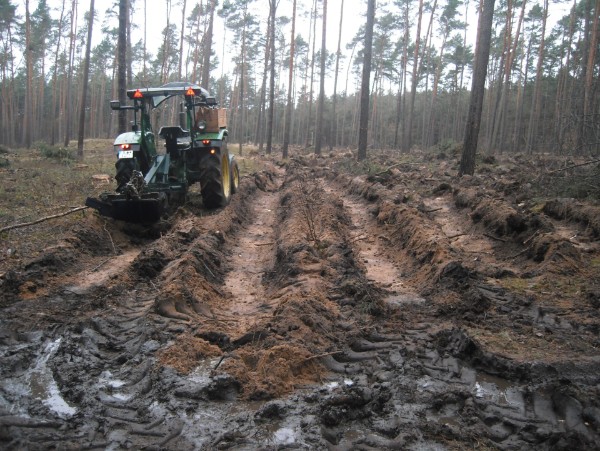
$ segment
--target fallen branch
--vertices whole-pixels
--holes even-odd
[[[43,217],[32,222],[16,224],[4,227],[0,229],[0,233],[14,229],[25,227],[33,225],[53,219],[65,216],[73,213],[79,211],[86,209],[90,207],[85,206],[81,206],[73,209],[69,211],[61,213],[54,215]]]
[[[574,168],[592,164],[600,162],[600,159],[595,159],[597,160],[592,160],[588,162],[573,165],[558,169],[550,171],[547,173],[548,175],[568,170]]]

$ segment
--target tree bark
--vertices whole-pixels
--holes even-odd
[[[587,59],[585,74],[583,101],[583,126],[584,134],[587,133],[587,123],[593,124],[593,104],[592,100],[593,92],[593,80],[595,68],[595,64],[596,52],[598,47],[600,30],[599,29],[600,0],[596,0],[595,7],[594,21]],[[582,140],[583,150],[593,150],[593,146],[588,143],[587,136],[584,135]],[[589,149],[585,149],[589,146]]]
[[[205,89],[209,89],[210,81],[210,66],[212,54],[212,42],[214,23],[214,14],[216,7],[216,0],[211,0],[209,20],[208,29],[206,34],[205,45],[203,53],[202,80],[202,85]]]
[[[336,59],[334,79],[334,85],[332,103],[332,125],[331,138],[329,146],[331,151],[333,146],[338,146],[338,139],[337,135],[338,133],[337,110],[337,90],[339,70],[339,65],[341,54],[341,44],[343,23],[344,7],[344,0],[341,0],[340,15],[339,28],[338,41],[336,55]]]
[[[84,152],[83,151],[84,136],[85,130],[86,103],[89,77],[89,71],[92,35],[94,16],[94,0],[90,0],[90,6],[88,26],[88,31],[84,63],[82,89],[81,96],[79,120],[78,143],[78,147],[77,154],[79,160],[83,159]]]
[[[68,61],[68,68],[67,77],[64,90],[65,94],[64,105],[65,114],[64,115],[64,130],[65,134],[63,146],[67,147],[69,144],[71,136],[71,131],[72,97],[72,79],[74,60],[75,42],[77,25],[76,27],[77,19],[77,0],[72,0],[71,19],[71,26],[69,50]]]
[[[459,171],[459,176],[466,175],[473,175],[475,168],[475,160],[480,127],[486,77],[490,51],[491,33],[493,22],[494,4],[494,0],[482,0],[483,5],[480,14],[478,25],[477,39],[474,70],[469,109],[463,145],[463,151]]]
[[[183,49],[184,41],[185,25],[187,0],[182,0],[182,14],[181,19],[180,42],[179,48],[178,69],[178,79],[181,80],[182,78],[182,71],[184,55]]]
[[[375,0],[368,0],[367,20],[365,33],[364,56],[361,87],[360,104],[359,134],[358,139],[358,161],[366,159],[367,155],[369,112],[369,98],[370,78],[373,40],[373,33],[375,14]]]
[[[413,69],[411,87],[408,116],[406,126],[405,137],[403,147],[404,152],[408,152],[412,145],[412,131],[414,107],[419,74],[419,60],[420,38],[423,8],[423,0],[419,0],[418,15],[418,21],[415,40],[415,45],[413,63]]]
[[[118,66],[117,73],[117,86],[118,98],[121,104],[125,105],[127,101],[126,95],[127,85],[126,87],[127,66],[126,59],[127,53],[126,49],[127,45],[127,20],[129,5],[129,0],[120,0],[119,5],[119,23],[117,49]],[[127,110],[118,110],[118,129],[117,133],[120,134],[127,131]]]
[[[288,152],[291,130],[291,121],[293,102],[292,94],[293,92],[293,78],[294,68],[295,46],[295,35],[296,13],[296,0],[293,0],[292,25],[290,49],[289,75],[288,78],[288,89],[286,109],[285,116],[284,133],[282,151],[282,159],[288,159]]]
[[[312,113],[313,97],[314,72],[315,56],[316,27],[317,15],[317,0],[314,0],[313,8],[314,14],[312,25],[312,51],[311,62],[310,85],[310,90],[308,110],[308,115],[306,128],[306,132],[305,147],[308,148],[314,142],[311,138]]]
[[[22,141],[26,148],[30,149],[31,145],[32,112],[32,96],[33,60],[33,50],[31,42],[31,24],[29,6],[29,0],[26,0],[25,5],[25,47],[26,70],[26,88],[24,108]]]
[[[541,88],[543,65],[545,46],[545,35],[548,12],[548,0],[544,0],[543,3],[542,24],[540,42],[538,49],[538,58],[536,66],[536,76],[532,101],[532,109],[529,122],[527,138],[527,152],[531,153],[539,144],[537,137],[538,127],[541,109]]]
[[[320,64],[320,91],[317,109],[315,146],[315,154],[320,156],[323,137],[323,123],[325,91],[325,79],[326,57],[327,50],[326,47],[326,35],[327,13],[327,0],[323,0],[322,25],[322,40]]]

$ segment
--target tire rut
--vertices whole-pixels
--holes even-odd
[[[343,204],[351,219],[353,236],[349,239],[357,250],[360,261],[364,264],[366,277],[387,291],[384,301],[388,306],[395,308],[407,304],[419,304],[426,301],[416,291],[408,285],[401,270],[388,255],[390,251],[387,231],[382,229],[369,211],[369,206],[355,195],[344,195],[342,199]],[[329,185],[327,191],[331,193],[335,191]]]
[[[252,325],[258,321],[258,317],[266,317],[272,309],[272,304],[268,300],[263,283],[263,278],[266,273],[271,270],[274,262],[275,236],[275,229],[276,213],[279,196],[277,192],[261,192],[255,199],[253,203],[254,219],[237,236],[236,245],[231,251],[232,258],[229,263],[232,268],[227,274],[224,281],[224,286],[230,295],[230,300],[223,310],[223,315],[236,319],[238,331],[231,334],[238,336],[243,335]]]

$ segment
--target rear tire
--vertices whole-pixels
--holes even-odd
[[[239,190],[240,177],[239,173],[239,169],[236,161],[232,158],[230,161],[231,183],[231,193],[234,194]]]
[[[225,152],[220,156],[207,154],[205,155],[201,164],[203,174],[200,179],[201,193],[205,207],[212,209],[226,206],[230,202],[232,184],[228,154],[226,150],[220,149]]]

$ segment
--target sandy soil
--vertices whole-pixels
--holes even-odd
[[[63,232],[59,243],[39,250],[33,258],[2,262],[0,305],[0,447],[4,449],[483,449],[597,449],[600,445],[600,207],[594,203],[539,196],[528,182],[537,162],[523,164],[512,159],[486,166],[475,176],[458,179],[452,159],[401,161],[379,156],[380,170],[368,175],[352,175],[353,160],[347,155],[319,158],[298,155],[284,164],[257,155],[265,169],[244,178],[230,205],[218,211],[205,211],[197,194],[167,220],[150,228],[123,224],[90,214]]]

